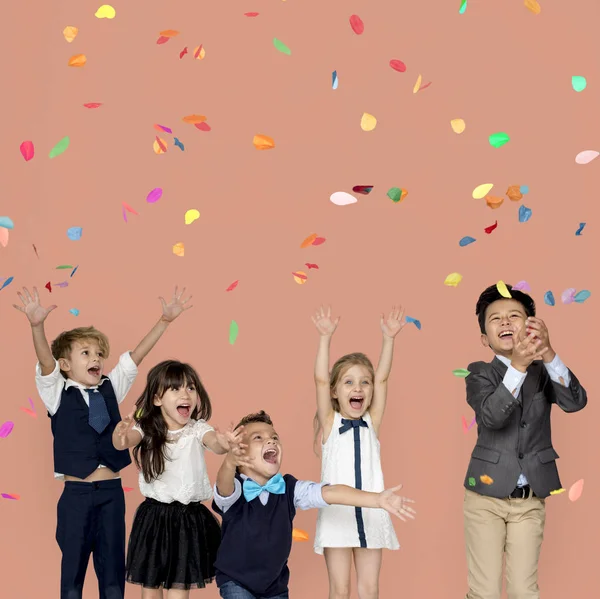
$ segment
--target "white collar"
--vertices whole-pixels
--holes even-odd
[[[98,387],[104,383],[104,381],[109,380],[107,379],[102,379],[98,385],[90,387],[87,387],[69,378],[70,379],[66,379],[65,388],[66,389],[70,388],[70,387],[74,386],[78,388],[82,391],[84,391],[89,392],[87,391],[98,389]]]
[[[506,366],[510,366],[511,364],[511,360],[501,355],[496,355],[496,358],[506,365]]]

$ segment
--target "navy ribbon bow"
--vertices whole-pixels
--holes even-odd
[[[339,429],[339,433],[342,434],[352,429],[357,429],[360,427],[368,427],[367,422],[362,418],[355,420],[341,418],[342,425]]]

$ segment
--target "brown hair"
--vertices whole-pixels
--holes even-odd
[[[82,342],[92,340],[97,342],[100,349],[104,353],[104,358],[108,358],[110,351],[109,341],[105,334],[104,334],[92,326],[77,328],[60,333],[53,341],[51,347],[51,351],[54,358],[58,361],[62,358],[69,360],[73,343],[78,342]],[[64,377],[67,378],[67,374],[61,371]]]
[[[267,424],[273,427],[273,423],[269,415],[263,410],[259,412],[250,414],[242,418],[239,423],[235,426],[234,430],[241,426],[245,426],[251,423],[256,423],[258,422]]]
[[[369,358],[363,353],[357,352],[349,354],[343,356],[336,361],[333,366],[330,375],[330,388],[331,404],[334,411],[339,412],[340,408],[339,402],[337,398],[333,397],[333,393],[343,375],[352,367],[356,365],[360,365],[367,368],[372,378],[376,378],[373,365]],[[321,456],[317,448],[320,435],[322,435],[322,428],[318,419],[318,413],[315,413],[313,424],[314,430],[314,439],[313,448],[317,456]]]
[[[137,401],[135,419],[143,432],[143,436],[139,444],[134,447],[133,454],[136,466],[142,471],[145,481],[149,483],[161,476],[164,471],[166,458],[165,451],[168,440],[168,428],[159,406],[154,405],[155,396],[161,398],[167,390],[178,390],[185,384],[194,384],[200,400],[200,407],[196,406],[191,415],[192,420],[202,419],[208,421],[212,413],[212,409],[210,399],[196,371],[191,365],[173,360],[167,360],[156,365],[148,372],[146,387]]]

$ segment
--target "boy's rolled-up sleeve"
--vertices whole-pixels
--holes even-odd
[[[302,481],[298,480],[295,487],[294,500],[295,507],[299,509],[304,510],[327,507],[329,504],[323,499],[322,492],[323,486],[328,486],[328,483],[319,483],[311,481]]]

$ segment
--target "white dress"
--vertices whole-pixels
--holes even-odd
[[[366,508],[357,508],[348,506],[333,505],[319,509],[314,547],[315,553],[322,554],[325,547],[355,547],[399,549],[399,545],[389,513],[382,509]],[[322,471],[321,482],[333,485],[340,484],[356,487],[354,428],[340,434],[342,419],[340,413],[335,412],[331,433],[322,447]],[[367,412],[364,417],[367,427],[360,426],[360,475],[362,479],[361,488],[366,491],[379,492],[385,490],[380,458],[380,444],[372,424],[371,415]]]

